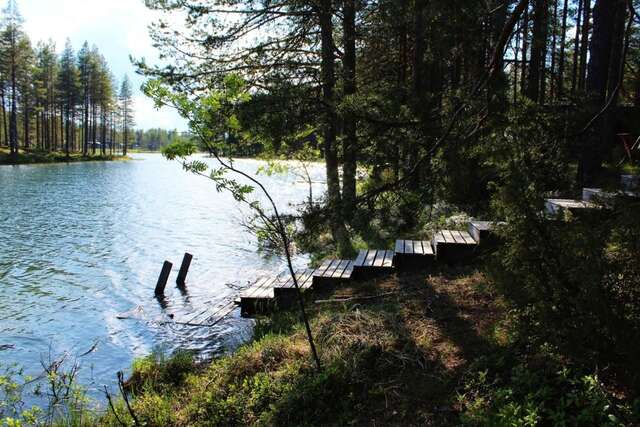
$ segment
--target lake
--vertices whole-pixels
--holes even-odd
[[[133,359],[148,354],[156,347],[169,352],[179,347],[196,350],[205,358],[231,351],[251,337],[253,321],[240,318],[237,310],[215,327],[201,328],[178,325],[195,317],[199,321],[234,298],[238,290],[262,274],[273,274],[284,269],[283,260],[258,254],[255,238],[241,225],[246,213],[229,194],[216,192],[214,183],[184,171],[179,164],[165,160],[158,154],[137,154],[133,161],[17,166],[0,166],[0,363],[19,363],[32,376],[42,372],[41,363],[67,354],[81,365],[81,381],[97,396],[103,384],[114,385],[117,370],[128,370]],[[306,200],[309,188],[292,174],[261,177],[282,211]],[[174,267],[167,290],[166,309],[152,295],[164,259],[173,262]],[[175,277],[185,251],[194,254],[185,295],[175,288]],[[315,195],[324,192],[325,168],[319,164],[312,167]],[[237,160],[236,167],[254,174],[262,163],[254,160]],[[306,256],[296,256],[296,265],[307,264]]]

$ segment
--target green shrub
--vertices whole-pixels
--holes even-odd
[[[497,215],[508,222],[501,232],[504,243],[490,269],[490,277],[511,304],[518,316],[521,340],[540,344],[550,341],[565,354],[581,359],[590,367],[616,365],[629,374],[625,379],[631,384],[640,380],[640,327],[640,202],[619,197],[609,209],[551,219],[544,215],[544,199],[547,192],[554,190],[568,190],[569,184],[565,144],[555,134],[549,119],[532,108],[526,108],[523,112],[514,114],[506,128],[494,137],[491,159],[499,172],[492,203]]]
[[[176,386],[182,383],[188,373],[194,372],[195,366],[195,362],[194,353],[187,351],[179,351],[170,356],[165,355],[162,351],[156,349],[148,356],[135,360],[132,367],[132,372],[131,376],[125,385],[128,391],[151,390],[159,390],[167,386]]]
[[[640,421],[637,401],[634,409],[630,404],[621,402],[611,393],[604,388],[597,375],[580,374],[556,361],[547,360],[533,364],[518,364],[507,372],[504,379],[490,374],[488,370],[477,371],[466,381],[463,393],[458,397],[464,409],[461,414],[461,424],[471,426],[535,426],[542,425],[565,426],[618,426],[633,425]]]

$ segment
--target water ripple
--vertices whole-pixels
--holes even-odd
[[[255,241],[239,224],[244,213],[227,193],[218,193],[209,181],[185,173],[178,164],[163,160],[159,155],[139,155],[141,161],[0,167],[0,344],[14,346],[2,352],[3,361],[21,363],[31,373],[39,373],[41,360],[49,354],[79,354],[99,342],[96,350],[83,358],[83,363],[92,367],[83,371],[83,380],[94,385],[113,383],[115,372],[127,368],[133,359],[159,346],[169,350],[179,347],[197,350],[204,358],[229,351],[250,336],[253,324],[236,313],[212,328],[194,328],[177,324],[171,320],[185,321],[200,313],[206,313],[227,302],[234,292],[227,284],[246,284],[260,274],[282,268],[282,260],[261,258],[255,251]],[[175,267],[169,280],[174,281],[184,251],[194,254],[186,296],[169,285],[165,309],[151,296],[163,260],[172,260]],[[281,207],[304,202],[309,190],[292,176],[261,177]],[[252,174],[259,166],[259,161],[241,160],[236,164]],[[140,315],[134,319],[119,319],[120,315],[140,307]],[[324,181],[323,167],[313,168],[314,181]],[[313,194],[321,194],[323,186],[316,183]],[[302,256],[296,263],[302,265],[307,261]]]

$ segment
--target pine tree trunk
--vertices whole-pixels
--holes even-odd
[[[23,107],[23,123],[24,141],[24,145],[25,149],[29,149],[31,144],[30,135],[30,117],[28,105],[29,104],[28,99],[25,99]]]
[[[567,28],[568,12],[568,8],[569,4],[568,0],[564,0],[562,15],[562,20],[561,35],[557,81],[557,94],[559,99],[564,96],[565,65],[566,43]]]
[[[94,155],[96,154],[97,144],[97,111],[96,104],[92,102],[92,127],[91,125],[92,133],[92,154]]]
[[[17,107],[17,86],[16,63],[15,53],[12,53],[10,67],[11,65],[11,100],[10,123],[10,142],[11,146],[10,151],[13,155],[18,153],[18,142]]]
[[[582,41],[580,51],[580,67],[578,79],[578,88],[583,91],[588,90],[586,87],[587,57],[589,50],[589,34],[591,26],[591,0],[584,0],[583,11],[583,18],[581,39]]]
[[[71,157],[70,156],[70,148],[71,136],[70,115],[71,117],[70,111],[70,107],[67,103],[66,112],[65,122],[66,124],[66,129],[65,150],[67,158]]]
[[[337,115],[335,109],[335,66],[333,30],[332,18],[333,14],[332,0],[320,0],[319,18],[321,37],[321,60],[322,98],[324,106],[324,152],[327,175],[327,184],[328,204],[332,215],[331,222],[332,234],[340,253],[349,252],[349,243],[342,213],[342,209],[336,141],[337,133]]]
[[[551,99],[555,99],[556,95],[557,81],[557,42],[558,36],[557,32],[558,24],[558,0],[553,0],[553,9],[552,32],[551,61],[551,67],[550,71],[551,79],[551,84],[550,95]]]
[[[522,64],[521,87],[521,93],[526,95],[527,85],[527,81],[528,71],[530,67],[528,60],[529,36],[530,14],[528,6],[525,10],[523,24],[523,31],[522,54]]]
[[[425,34],[426,30],[425,17],[426,4],[427,0],[416,0],[415,4],[414,25],[413,83],[412,104],[414,113],[419,119],[421,123],[421,127],[425,129],[429,126],[426,111],[428,110],[425,76]],[[411,173],[419,156],[418,141],[407,141],[408,145],[405,150],[405,174]],[[419,174],[413,174],[408,183],[410,188],[415,189],[419,188]]]
[[[611,44],[607,87],[606,102],[611,105],[604,114],[601,134],[600,149],[605,154],[609,152],[615,142],[616,134],[616,115],[619,97],[619,93],[618,86],[621,85],[624,78],[624,67],[621,67],[623,56],[627,10],[625,0],[617,0],[616,8],[615,12],[613,34]]]
[[[351,220],[355,211],[356,195],[357,146],[357,120],[354,114],[347,112],[343,116],[344,124],[343,153],[343,189],[342,193],[344,216],[346,220]],[[344,96],[350,96],[355,95],[357,90],[356,75],[356,11],[355,0],[344,0],[343,36],[344,42],[343,70]]]
[[[61,150],[65,143],[65,127],[64,112],[64,108],[62,104],[60,106],[60,144]]]
[[[4,141],[6,146],[10,146],[9,138],[7,121],[6,106],[6,99],[4,85],[2,85],[2,90],[0,94],[2,105],[3,130]]]
[[[547,9],[548,7],[547,0],[535,0],[534,7],[533,30],[532,36],[530,69],[527,82],[527,89],[525,95],[532,100],[539,103],[543,103],[545,95],[544,85],[545,75],[545,66],[547,50],[547,34],[548,30],[547,15]]]
[[[580,52],[582,40],[581,41],[582,20],[584,0],[579,0],[578,8],[576,18],[576,30],[574,40],[574,56],[573,60],[572,81],[572,86],[571,90],[574,95],[579,87],[579,82],[578,75],[580,59]]]
[[[590,111],[594,116],[603,108],[606,102],[614,38],[617,6],[620,0],[597,0],[593,12],[593,33],[590,45],[589,55],[588,74],[586,85],[587,94],[589,98]],[[593,185],[602,165],[604,153],[602,136],[604,131],[605,120],[602,116],[593,126],[585,136],[585,141],[581,155],[581,160],[579,168],[580,181],[584,186]]]
[[[36,147],[41,150],[43,150],[43,145],[41,140],[40,127],[40,122],[41,118],[40,114],[36,112],[36,124],[35,122],[36,128]]]
[[[87,89],[85,84],[84,100],[83,119],[83,155],[88,155],[89,130],[89,109]]]
[[[53,147],[53,151],[57,151],[58,149],[58,121],[57,123],[58,118],[56,108],[56,106],[53,106],[53,108],[51,120],[51,136],[52,140],[51,140]]]

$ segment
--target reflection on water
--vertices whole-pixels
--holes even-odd
[[[116,371],[129,367],[133,358],[148,353],[157,345],[170,350],[177,347],[195,349],[208,356],[229,350],[250,336],[251,322],[239,318],[237,312],[212,328],[195,328],[175,323],[189,321],[198,313],[201,320],[229,301],[235,293],[234,287],[245,285],[261,273],[280,270],[282,260],[265,258],[256,253],[255,239],[240,226],[244,213],[230,195],[216,192],[213,183],[184,172],[177,163],[164,160],[159,154],[136,155],[136,161],[0,167],[0,361],[6,363],[19,362],[32,374],[39,373],[41,360],[67,352],[77,356],[97,345],[94,351],[80,358],[83,382],[95,390],[102,384],[113,384]],[[305,201],[309,189],[292,176],[261,177],[281,208]],[[153,297],[153,290],[164,259],[174,263],[164,310]],[[173,285],[184,251],[194,254],[185,294]],[[259,161],[238,160],[236,165],[252,174],[258,169]],[[319,166],[312,169],[314,181],[324,181],[324,169]],[[315,195],[322,192],[322,184],[316,184]],[[303,265],[307,260],[301,256],[296,262]]]

